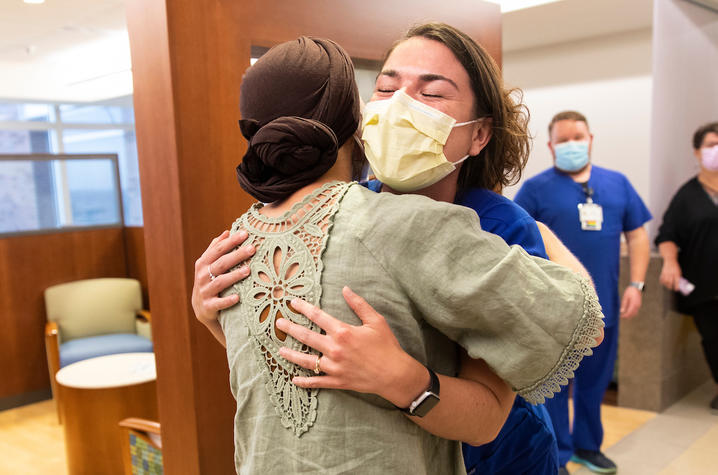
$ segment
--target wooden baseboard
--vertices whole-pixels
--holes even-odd
[[[50,388],[47,389],[29,392],[11,396],[8,396],[0,398],[0,411],[1,411],[29,404],[45,400],[52,399],[52,393]]]

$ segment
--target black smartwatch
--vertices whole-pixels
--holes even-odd
[[[419,417],[423,417],[432,409],[437,405],[440,400],[440,383],[438,377],[430,368],[426,367],[430,376],[430,383],[428,388],[422,393],[410,404],[408,408],[399,408],[404,412],[412,416]]]

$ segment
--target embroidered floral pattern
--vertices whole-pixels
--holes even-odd
[[[233,287],[240,296],[241,314],[254,346],[256,361],[261,373],[266,380],[265,387],[284,427],[292,429],[298,438],[311,427],[316,418],[318,389],[300,388],[291,382],[293,377],[314,374],[279,357],[279,347],[284,346],[309,354],[319,354],[276,328],[276,321],[281,318],[287,318],[314,331],[321,331],[318,327],[302,315],[293,311],[289,303],[296,296],[317,305],[321,296],[320,280],[323,267],[321,257],[326,245],[332,219],[344,194],[351,184],[335,182],[323,186],[279,218],[271,218],[260,214],[261,204],[255,205],[233,224],[232,233],[244,228],[250,234],[248,239],[257,249],[250,263],[251,276]]]

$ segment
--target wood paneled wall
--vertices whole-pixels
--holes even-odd
[[[232,420],[235,406],[229,392],[227,363],[224,351],[194,318],[190,306],[194,261],[211,241],[254,201],[236,185],[234,170],[246,147],[237,128],[239,90],[242,74],[249,65],[251,45],[268,46],[306,34],[331,38],[345,47],[352,56],[380,60],[385,50],[412,24],[438,19],[461,28],[483,44],[500,63],[501,33],[499,6],[476,0],[438,2],[431,0],[340,0],[128,0],[127,5],[133,69],[136,128],[141,173],[147,263],[158,374],[158,395],[165,467],[168,473],[233,473]]]
[[[49,389],[50,385],[43,338],[46,318],[43,293],[46,287],[68,281],[99,277],[127,277],[126,259],[121,228],[105,229],[22,236],[0,239],[0,344],[0,363],[2,367],[0,381],[0,398],[14,396]]]
[[[123,230],[125,257],[126,261],[127,277],[137,279],[141,284],[143,296],[143,305],[145,309],[150,309],[146,261],[146,257],[144,241],[144,228],[140,227],[125,227]]]

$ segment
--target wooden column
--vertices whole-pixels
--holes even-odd
[[[305,34],[331,38],[346,48],[353,57],[380,59],[387,48],[412,24],[433,20],[445,21],[467,32],[486,47],[500,63],[501,36],[499,6],[476,0],[456,0],[451,2],[384,0],[274,0],[129,0],[128,21],[132,55],[136,125],[142,187],[145,241],[158,377],[158,395],[165,467],[168,473],[233,473],[232,427],[234,403],[229,391],[227,361],[223,350],[195,320],[190,305],[194,262],[213,237],[229,226],[253,201],[236,183],[234,170],[246,147],[237,127],[239,88],[243,72],[249,65],[251,45],[270,46]]]

